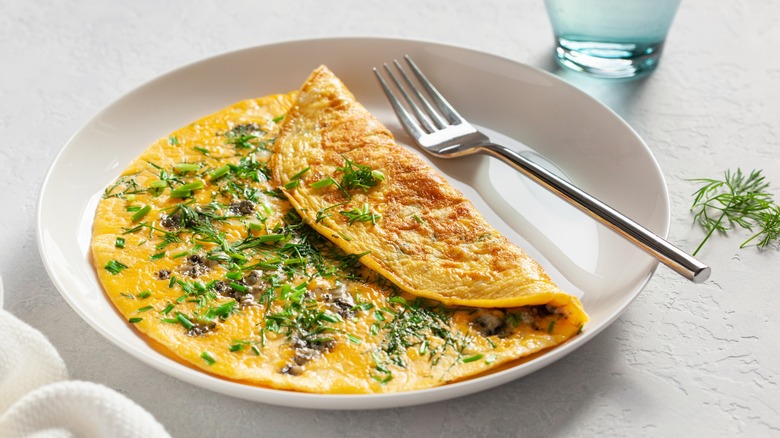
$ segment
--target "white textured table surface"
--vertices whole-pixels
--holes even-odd
[[[0,1],[0,224],[0,270],[6,285],[5,308],[45,333],[62,355],[74,378],[102,383],[130,397],[152,413],[175,436],[321,435],[330,436],[513,436],[780,436],[780,272],[780,250],[738,249],[746,233],[712,240],[698,256],[714,268],[710,281],[694,286],[663,266],[619,320],[579,350],[543,370],[494,390],[431,405],[380,411],[336,412],[289,409],[240,400],[199,389],[148,367],[105,340],[70,309],[46,275],[36,247],[34,218],[37,195],[48,166],[67,139],[100,109],[137,85],[176,67],[229,50],[285,40],[327,36],[396,36],[438,41],[482,50],[555,72],[611,107],[643,137],[657,158],[667,181],[672,204],[671,240],[691,252],[703,236],[688,213],[695,187],[689,178],[721,176],[726,169],[762,169],[780,195],[780,58],[773,52],[780,44],[780,4],[771,0],[719,2],[684,0],[674,24],[660,68],[644,82],[604,82],[558,71],[551,59],[551,30],[541,1],[399,1],[387,2],[302,0],[286,2],[216,1]]]

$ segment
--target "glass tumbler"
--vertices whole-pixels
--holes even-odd
[[[572,70],[586,72],[594,76],[608,78],[631,78],[643,76],[654,70],[659,61],[667,34],[681,0],[544,0],[556,39],[555,55],[559,64]]]

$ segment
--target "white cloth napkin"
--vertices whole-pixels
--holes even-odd
[[[37,438],[62,437],[170,437],[162,425],[158,423],[152,415],[128,398],[103,385],[89,382],[68,380],[68,372],[62,359],[43,334],[2,309],[3,286],[0,278],[0,438],[33,437]]]

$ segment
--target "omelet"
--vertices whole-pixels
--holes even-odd
[[[421,221],[392,223],[392,198],[386,198],[387,206],[368,195],[402,176],[391,167],[379,166],[369,171],[376,182],[364,178],[356,188],[336,174],[334,183],[320,182],[336,170],[309,159],[330,152],[309,150],[293,164],[287,149],[310,99],[311,81],[301,90],[242,101],[183,127],[149,146],[104,192],[96,209],[91,246],[93,264],[106,294],[121,315],[148,342],[168,356],[210,374],[244,384],[291,391],[344,394],[386,393],[429,388],[477,376],[562,343],[580,332],[587,317],[577,307],[551,300],[507,308],[465,307],[408,293],[392,276],[364,261],[380,259],[381,250],[339,245],[332,240],[358,243],[362,238],[352,228],[373,226],[399,230],[405,223],[411,229],[433,229],[435,220],[423,200],[434,192],[422,191],[416,198],[421,209],[413,211]],[[295,139],[310,138],[314,147],[336,134],[367,143],[362,122],[343,120],[354,128],[331,132],[327,129],[296,134]],[[367,156],[340,149],[334,153],[340,167],[366,172]],[[313,185],[329,206],[311,210],[299,201],[295,192]],[[326,102],[323,111],[354,110],[352,102]],[[345,227],[326,229],[319,225],[344,217]],[[408,251],[421,247],[418,233],[411,232]],[[349,213],[358,201],[369,205],[350,217]],[[378,136],[385,132],[379,123],[368,118]],[[340,121],[322,118],[319,127]],[[427,190],[452,191],[445,185]],[[401,155],[398,164],[409,161]],[[479,233],[493,233],[486,227]]]
[[[445,304],[479,307],[512,307],[528,305],[553,305],[578,314],[582,313],[580,301],[558,288],[538,263],[488,224],[471,203],[418,155],[397,144],[389,130],[363,107],[336,76],[324,66],[313,72],[302,88],[279,137],[272,162],[273,171],[286,196],[306,222],[348,253],[361,255],[360,261],[410,294],[439,301]]]

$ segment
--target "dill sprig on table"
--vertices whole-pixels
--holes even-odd
[[[691,210],[694,214],[694,220],[706,230],[707,234],[693,253],[695,256],[716,231],[723,234],[738,227],[750,230],[758,228],[758,232],[742,243],[741,248],[758,239],[757,246],[763,248],[780,239],[780,208],[775,204],[769,189],[769,184],[759,170],[753,170],[747,176],[738,168],[735,172],[725,171],[723,180],[703,178],[691,180],[704,185],[694,193],[694,200]]]

